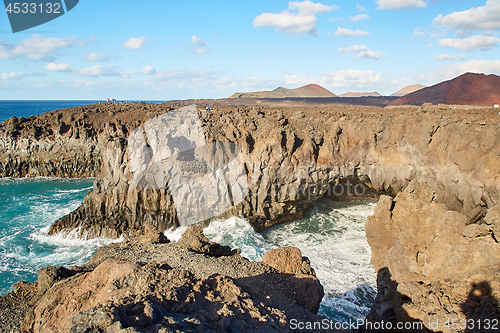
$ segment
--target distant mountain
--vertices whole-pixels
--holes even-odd
[[[426,86],[424,85],[416,84],[414,85],[410,85],[405,87],[390,95],[391,96],[401,97],[406,95],[410,93],[412,93],[421,89],[426,88]]]
[[[308,85],[294,89],[290,89],[279,87],[271,91],[267,91],[244,93],[236,93],[228,98],[289,98],[294,97],[303,98],[332,97],[336,97],[336,95],[324,88],[318,85],[314,84],[310,84]]]
[[[341,97],[378,97],[382,96],[382,95],[375,91],[373,92],[348,92],[338,96]]]
[[[424,103],[441,104],[472,105],[489,105],[500,104],[500,77],[496,75],[490,75],[470,73],[466,73],[455,78],[429,87],[424,88],[394,100],[389,104],[407,104],[420,105]]]

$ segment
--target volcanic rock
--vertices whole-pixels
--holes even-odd
[[[404,96],[391,102],[392,105],[404,104],[421,105],[425,103],[440,104],[471,105],[483,105],[492,106],[495,104],[500,104],[500,77],[496,75],[486,75],[482,74],[466,73],[456,78],[428,87],[419,90]]]
[[[390,95],[390,96],[394,96],[401,97],[419,90],[425,88],[426,86],[424,85],[416,84],[414,85],[410,85],[403,88]]]
[[[294,89],[290,89],[279,87],[274,90],[270,91],[266,91],[245,93],[236,93],[228,98],[308,98],[331,97],[335,97],[336,95],[324,88],[318,85],[314,84],[310,84],[308,85]]]
[[[22,324],[22,332],[164,332],[177,331],[228,332],[288,332],[290,319],[320,321],[321,317],[315,316],[323,295],[323,287],[313,275],[298,276],[280,273],[263,263],[248,261],[235,252],[226,256],[215,257],[208,253],[195,253],[186,243],[186,239],[204,237],[199,228],[191,228],[189,232],[184,233],[182,242],[147,244],[137,237],[127,237],[123,243],[100,248],[90,263],[83,267],[72,268],[73,273],[66,276],[59,274],[58,282],[39,290],[39,296]],[[54,268],[42,269],[40,276],[57,274]]]

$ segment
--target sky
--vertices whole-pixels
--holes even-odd
[[[469,0],[437,0],[303,1],[176,1],[82,0],[71,11],[50,22],[18,33],[12,33],[6,11],[0,13],[0,99],[36,100],[41,99],[64,100],[73,99],[164,100],[198,98],[225,98],[237,92],[272,90],[279,86],[295,88],[312,83],[318,84],[335,93],[376,91],[386,96],[410,84],[433,85],[468,72],[500,75],[500,0],[475,1]]]

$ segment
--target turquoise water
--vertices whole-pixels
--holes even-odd
[[[63,265],[68,266],[85,264],[91,257],[98,247],[109,243],[109,240],[99,239],[88,241],[81,241],[75,237],[47,236],[48,227],[56,220],[74,210],[83,202],[83,198],[92,187],[93,179],[68,180],[43,178],[27,179],[0,178],[0,295],[12,290],[12,284],[22,280],[30,282],[36,281],[38,269],[48,265]]]

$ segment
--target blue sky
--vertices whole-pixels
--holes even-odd
[[[167,1],[105,1],[81,0],[73,10],[46,24],[18,33],[12,33],[6,12],[0,13],[0,99],[115,99],[161,100],[195,98],[223,98],[237,92],[270,90],[280,86],[294,88],[311,83],[319,84],[335,93],[376,91],[388,95],[407,85],[414,84],[432,85],[469,71],[500,75],[500,0],[477,1],[453,0],[290,1],[220,1],[216,2],[198,1],[171,2]]]

